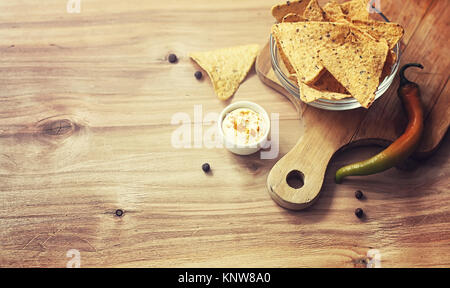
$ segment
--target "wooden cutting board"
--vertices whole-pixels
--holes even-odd
[[[369,145],[373,144],[387,146],[401,134],[406,126],[406,118],[396,91],[399,84],[398,77],[387,92],[368,110],[362,108],[348,111],[328,111],[315,108],[307,105],[283,88],[273,71],[271,65],[269,44],[267,44],[258,56],[255,67],[261,81],[287,97],[294,104],[305,126],[305,133],[293,148],[281,159],[274,166],[267,177],[267,187],[272,199],[282,207],[293,210],[299,210],[309,207],[317,200],[322,187],[326,170],[333,156],[340,151],[359,145]],[[448,105],[449,100],[444,88],[442,93],[429,93],[431,90],[421,86],[422,99],[426,112],[425,135],[420,147],[414,157],[419,158],[426,158],[438,147],[448,128],[450,120]],[[432,76],[426,71],[431,67],[425,67],[424,71],[418,71],[411,67],[408,72],[408,76],[413,82],[418,77],[427,78]],[[401,63],[414,62],[421,62],[419,57],[410,57],[406,55]]]

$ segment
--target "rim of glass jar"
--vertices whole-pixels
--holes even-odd
[[[286,90],[300,100],[299,90],[298,86],[292,83],[292,82],[282,70],[279,64],[279,58],[277,46],[274,37],[270,33],[270,50],[272,66],[275,74]],[[358,101],[352,97],[338,100],[319,99],[309,103],[302,102],[308,105],[318,108],[328,110],[337,110],[339,111],[356,109],[362,107]],[[398,71],[399,67],[401,54],[400,51],[400,45],[398,42],[394,49],[394,51],[397,57],[396,61],[393,65],[390,76],[385,77],[375,93],[375,101],[383,95],[391,85]]]

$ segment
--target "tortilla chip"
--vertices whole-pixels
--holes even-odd
[[[355,20],[351,22],[359,29],[367,33],[373,37],[378,40],[381,39],[385,39],[388,43],[390,49],[394,49],[396,45],[404,35],[404,30],[399,24],[393,23],[384,22],[376,21],[367,21]]]
[[[342,84],[337,81],[329,71],[325,70],[325,71],[321,77],[316,81],[315,81],[311,87],[316,88],[317,90],[329,92],[333,92],[343,94],[347,94],[347,98],[352,96],[350,94]]]
[[[373,37],[369,34],[356,27],[348,21],[344,20],[345,21],[351,26],[351,32],[348,36],[346,40],[347,41],[353,42],[355,43],[359,43],[364,40],[367,41],[379,41]]]
[[[316,80],[324,71],[323,66],[319,60],[317,51],[329,44],[334,43],[344,43],[345,37],[349,32],[350,26],[345,24],[324,22],[299,22],[295,23],[281,23],[272,26],[272,34],[280,45],[281,49],[294,69],[299,81],[308,84]]]
[[[297,14],[293,13],[288,13],[290,14],[285,15],[282,20],[282,23],[287,22],[297,22],[304,21],[304,18],[301,16]]]
[[[296,73],[294,67],[293,69],[291,62],[290,64],[289,60],[284,52],[281,48],[281,45],[276,37],[274,35],[274,38],[277,43],[277,49],[280,56],[281,61],[284,65],[284,67],[288,70],[289,74],[294,74]]]
[[[200,65],[208,74],[213,84],[214,89],[219,99],[226,100],[235,94],[240,84],[246,77],[254,62],[259,51],[259,45],[254,44],[250,45],[238,46],[220,49],[212,51],[204,52],[191,53],[190,57]]]
[[[351,0],[353,1],[346,2],[340,5],[343,12],[346,16],[348,20],[361,20],[365,21],[369,20],[368,0]]]
[[[330,21],[332,22],[345,19],[345,17],[344,13],[343,13],[340,5],[337,1],[333,0],[332,0],[326,4],[323,8],[323,10],[325,13],[325,19],[326,21]]]
[[[386,40],[382,39],[379,41],[372,40],[357,30],[352,31],[353,40],[348,40],[343,45],[334,47],[330,50],[326,48],[319,52],[320,59],[325,68],[338,80],[363,107],[369,108],[375,98],[375,93],[380,83],[380,78],[389,49]]]
[[[299,86],[300,97],[303,102],[309,103],[317,100],[320,99],[339,100],[351,97],[351,95],[338,93],[335,92],[323,91],[318,90],[303,83],[300,83]]]
[[[288,78],[295,83],[299,82],[298,81],[298,79],[296,75],[297,74],[289,74]]]
[[[290,13],[293,13],[299,15],[303,15],[305,9],[308,4],[308,0],[297,0],[295,1],[287,1],[286,3],[273,6],[271,10],[272,15],[277,21],[281,23],[284,16],[285,16]]]
[[[317,0],[311,0],[304,12],[303,17],[306,21],[323,21],[325,20],[324,16],[324,12],[317,2]]]
[[[296,73],[294,68],[290,62],[288,58],[281,47],[281,44],[280,44],[277,39],[277,46],[278,52],[280,55],[280,57],[284,65],[291,75]]]
[[[393,66],[397,60],[397,56],[393,50],[390,50],[387,56],[386,61],[383,68],[382,74],[380,78],[380,82],[383,82],[385,78],[389,76],[391,74]]]

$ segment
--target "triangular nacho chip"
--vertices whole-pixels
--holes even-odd
[[[338,100],[344,99],[350,97],[351,97],[351,95],[334,92],[326,91],[322,91],[303,83],[300,83],[299,86],[300,97],[303,102],[309,103],[315,101],[319,99]]]
[[[290,13],[293,13],[299,15],[303,15],[305,9],[308,4],[308,0],[298,0],[294,1],[288,1],[282,4],[279,4],[272,7],[271,11],[272,15],[277,21],[281,23],[284,16],[285,16]]]
[[[324,12],[322,9],[319,5],[317,1],[318,0],[311,0],[304,12],[303,17],[306,21],[325,21]]]
[[[280,43],[276,39],[277,43],[277,46],[278,52],[280,55],[280,57],[285,67],[289,72],[291,74],[295,74],[296,72],[294,68],[290,62],[288,58],[281,47],[282,47]]]
[[[208,74],[213,84],[214,89],[219,99],[226,100],[234,95],[242,81],[244,80],[254,63],[259,50],[259,45],[253,44],[251,45],[246,45],[220,49],[212,51],[204,52],[191,53],[190,57],[200,65]]]
[[[341,4],[341,8],[343,12],[349,20],[361,20],[365,21],[369,20],[368,2],[370,2],[367,0],[352,0]]]
[[[393,50],[390,50],[388,53],[385,64],[384,65],[381,77],[380,78],[380,82],[383,82],[385,78],[391,74],[393,66],[397,60],[397,56]]]
[[[388,42],[390,49],[394,49],[396,45],[400,40],[403,36],[404,30],[400,25],[396,23],[392,23],[376,21],[367,21],[355,20],[351,22],[356,26],[356,27],[362,31],[367,33],[377,40],[384,39]]]
[[[272,26],[272,34],[275,38],[280,46],[284,54],[294,69],[299,81],[308,84],[316,80],[324,70],[322,65],[318,57],[318,50],[332,43],[338,44],[344,42],[346,36],[349,32],[349,25],[340,23],[318,22],[299,22],[297,23],[281,23]]]
[[[290,13],[286,15],[285,15],[282,20],[281,22],[283,23],[286,22],[299,22],[304,20],[305,19],[301,16],[295,13]]]
[[[352,37],[349,37],[344,45],[334,47],[330,50],[323,49],[319,54],[320,59],[323,65],[350,93],[363,107],[368,108],[373,102],[375,97],[375,93],[380,83],[380,78],[387,55],[389,50],[387,42],[383,39],[379,41],[372,40],[356,29],[352,33]]]
[[[351,97],[350,93],[346,90],[346,88],[342,86],[342,84],[337,81],[330,72],[326,70],[319,78],[319,79],[312,84],[311,87],[318,89],[317,90],[329,92],[333,92],[343,94],[347,94],[348,97]]]
[[[332,76],[330,72],[326,71],[319,77],[320,78],[311,85],[307,85],[301,82],[299,86],[300,98],[306,102],[311,102],[320,99],[335,100],[339,100],[352,97],[348,91]]]
[[[325,19],[332,22],[345,19],[345,16],[343,12],[342,11],[340,4],[334,0],[333,0],[329,2],[323,7],[323,11],[325,12]]]

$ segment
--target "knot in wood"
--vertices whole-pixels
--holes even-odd
[[[71,121],[67,119],[59,119],[55,120],[52,120],[46,123],[42,126],[42,133],[46,135],[53,136],[69,136],[75,131],[76,125]]]

